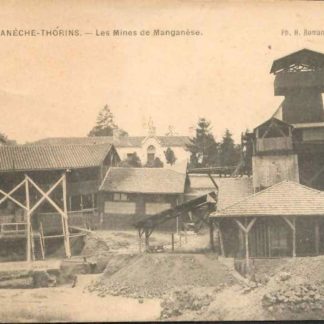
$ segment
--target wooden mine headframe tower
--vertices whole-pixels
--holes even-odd
[[[274,89],[275,96],[284,96],[285,98],[282,104],[282,120],[288,124],[323,122],[324,120],[323,100],[321,95],[324,91],[324,55],[307,49],[303,49],[296,52],[276,60],[273,63],[270,73],[275,74]]]

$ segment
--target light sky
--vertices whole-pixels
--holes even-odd
[[[0,130],[20,143],[46,137],[67,136],[85,136],[95,123],[97,113],[105,104],[109,105],[115,116],[116,123],[132,135],[145,135],[147,131],[143,127],[143,122],[150,117],[154,120],[158,135],[163,135],[172,124],[180,135],[190,135],[189,128],[195,125],[199,117],[204,117],[211,121],[216,139],[220,138],[226,127],[233,131],[236,141],[246,128],[253,128],[271,116],[284,98],[273,96],[273,84],[274,76],[269,73],[273,60],[305,47],[317,51],[324,52],[324,36],[281,36],[282,28],[292,31],[298,27],[302,34],[304,29],[324,29],[324,2],[257,2],[185,1],[117,1],[1,1],[0,6],[0,30],[13,29],[79,29],[83,35],[78,37],[0,37],[0,101],[1,107]],[[186,29],[201,30],[202,36],[158,37],[123,36],[117,37],[100,37],[95,35],[96,30],[151,30],[158,29]]]

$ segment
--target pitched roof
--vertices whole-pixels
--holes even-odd
[[[258,216],[305,216],[310,215],[315,216],[320,215],[324,215],[324,192],[313,189],[292,181],[283,181],[272,186],[264,190],[250,196],[234,204],[212,214],[211,217],[235,217]]]
[[[259,128],[263,127],[264,126],[270,125],[272,123],[276,123],[281,125],[286,126],[290,128],[294,128],[292,127],[294,126],[286,122],[275,117],[271,117],[271,118],[254,128],[254,131]]]
[[[106,144],[104,143],[112,144],[113,140],[113,136],[102,136],[98,137],[53,137],[41,139],[31,144],[40,145],[81,145],[100,144]]]
[[[172,194],[177,194],[184,193],[186,179],[186,175],[172,170],[161,168],[131,168],[112,167],[108,171],[99,189],[100,191],[133,193]]]
[[[105,144],[103,145],[26,145],[0,146],[0,172],[9,171],[45,170],[52,169],[73,169],[99,166],[103,161],[113,146]]]
[[[188,144],[190,144],[190,140],[188,136],[157,136],[160,141],[163,144],[161,145],[166,147],[170,146],[185,146]]]
[[[47,138],[36,141],[34,144],[39,145],[39,144],[46,145],[60,145],[83,144],[104,144],[102,143],[114,144],[115,147],[141,147],[143,140],[147,137],[143,136],[122,136],[115,140],[112,136],[99,136],[97,137],[59,137]],[[166,147],[170,146],[172,147],[177,146],[181,146],[185,147],[189,142],[189,136],[156,136],[160,142],[162,146]]]
[[[223,209],[253,194],[253,187],[252,178],[247,176],[241,177],[224,177],[222,178],[213,176],[213,178],[218,186],[218,201],[217,206],[218,210]],[[189,177],[192,191],[197,193],[209,192],[216,189],[211,181],[208,176],[204,175],[198,175],[190,174]]]
[[[275,73],[278,71],[288,67],[293,64],[306,64],[311,66],[323,68],[324,66],[324,54],[314,51],[305,48],[305,49],[300,50],[278,59],[273,62],[270,73]]]

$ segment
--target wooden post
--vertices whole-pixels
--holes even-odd
[[[242,230],[244,234],[245,238],[245,254],[247,270],[249,271],[249,248],[248,235],[253,226],[256,221],[256,218],[253,218],[250,222],[250,223],[247,222],[247,218],[245,218],[245,222],[246,226],[243,225],[239,220],[235,220],[238,225]]]
[[[30,204],[29,185],[28,180],[25,174],[25,192],[26,196],[27,220],[26,219],[27,225],[27,235],[26,254],[26,258],[29,263],[31,260],[31,232],[30,211]]]
[[[83,210],[83,196],[84,195],[80,194],[80,209]]]
[[[63,193],[63,209],[64,215],[61,216],[65,219],[63,219],[63,224],[64,222],[63,229],[65,246],[66,257],[69,258],[71,257],[71,255],[70,241],[69,232],[68,220],[67,205],[67,199],[66,180],[66,174],[64,174],[63,177],[62,181]]]
[[[95,195],[93,192],[91,196],[92,198],[92,207],[94,210],[95,206]]]
[[[142,253],[142,244],[141,231],[142,230],[138,229],[139,244],[139,253]]]
[[[296,257],[296,222],[294,217],[293,220],[293,257]]]
[[[172,252],[174,252],[174,233],[171,233],[171,240],[172,248]]]
[[[40,222],[40,233],[42,241],[43,248],[44,252],[44,260],[45,258],[46,252],[46,248],[45,243],[44,234],[42,222]]]
[[[214,252],[215,252],[214,236],[214,222],[211,218],[209,221],[210,237],[210,243],[211,251]]]
[[[222,233],[220,226],[220,223],[218,223],[218,231],[219,241],[221,253],[222,256],[225,257],[224,245]]]
[[[319,249],[320,251],[320,240],[319,223],[319,219],[317,216],[315,219],[315,251],[318,256],[320,252]]]
[[[249,266],[249,247],[248,236],[248,232],[244,232],[245,236],[245,251],[246,263],[247,269],[251,268]]]
[[[296,257],[296,223],[295,218],[296,217],[292,218],[292,221],[287,218],[288,217],[283,217],[283,218],[290,227],[292,230],[292,257]]]
[[[145,232],[145,248],[147,252],[149,248],[149,239],[148,230],[146,227]]]

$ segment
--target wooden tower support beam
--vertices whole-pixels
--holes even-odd
[[[69,258],[71,257],[70,237],[69,232],[68,218],[67,205],[67,198],[66,173],[64,173],[62,178],[63,196],[63,213],[62,215],[64,226],[63,225],[64,231],[64,239],[66,256]]]
[[[27,234],[26,241],[27,239],[26,250],[26,258],[29,263],[31,260],[31,223],[30,204],[29,185],[28,180],[26,174],[25,176],[25,181],[24,179],[25,184],[25,188],[26,204],[26,210],[27,216],[26,214],[27,220]]]
[[[40,205],[45,200],[49,202],[57,211],[61,215],[62,219],[62,227],[64,239],[64,243],[66,256],[68,258],[72,257],[71,256],[70,240],[69,233],[68,222],[67,203],[66,180],[66,175],[65,172],[52,187],[46,192],[41,189],[30,177],[26,175],[26,180],[33,185],[42,196],[36,204],[30,209],[29,213],[30,217],[33,211],[34,212]],[[56,187],[61,184],[62,185],[63,193],[63,209],[59,207],[49,195],[53,192]]]

